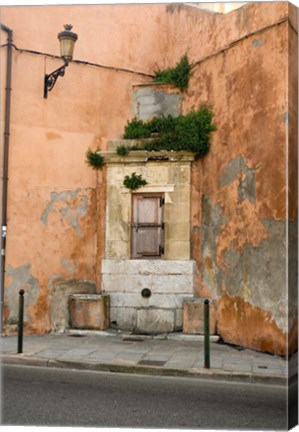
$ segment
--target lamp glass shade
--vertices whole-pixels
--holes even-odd
[[[60,42],[60,47],[61,57],[65,59],[66,60],[71,60],[73,56],[74,48],[75,43],[78,37],[75,33],[71,32],[72,26],[70,25],[65,25],[65,31],[61,32],[58,34],[58,38]]]
[[[60,40],[60,53],[62,58],[69,60],[71,60],[73,56],[74,48],[74,41],[66,38]]]

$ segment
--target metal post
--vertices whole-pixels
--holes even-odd
[[[19,313],[18,332],[18,353],[22,353],[23,351],[23,331],[24,311],[24,291],[22,288],[19,292]]]
[[[210,368],[210,345],[209,324],[209,300],[205,298],[204,303],[204,367],[206,368]]]

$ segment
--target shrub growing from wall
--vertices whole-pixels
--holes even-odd
[[[190,113],[176,117],[169,116],[164,118],[156,118],[145,122],[141,120],[134,119],[126,125],[123,138],[128,139],[133,139],[152,138],[151,142],[147,142],[139,148],[152,151],[166,150],[171,151],[171,150],[178,151],[182,150],[194,152],[198,157],[202,157],[207,154],[210,144],[211,133],[217,129],[212,121],[213,117],[213,112],[208,106],[203,106],[197,111],[191,111]]]

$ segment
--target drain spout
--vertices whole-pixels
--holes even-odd
[[[4,136],[3,163],[2,201],[1,238],[1,275],[0,279],[1,287],[1,333],[3,329],[4,319],[4,292],[5,270],[6,233],[7,223],[7,202],[8,180],[8,170],[9,152],[10,130],[11,95],[12,60],[13,35],[13,31],[5,25],[0,24],[0,29],[7,33],[7,54],[6,77],[5,104]]]

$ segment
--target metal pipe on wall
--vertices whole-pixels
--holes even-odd
[[[8,171],[9,151],[10,129],[11,96],[12,59],[13,31],[5,25],[0,24],[0,29],[7,33],[7,54],[6,77],[5,102],[4,136],[3,163],[2,197],[2,207],[1,230],[1,275],[0,279],[1,287],[1,330],[2,332],[4,321],[4,292],[5,270],[6,233],[7,223],[7,203],[8,181]]]

